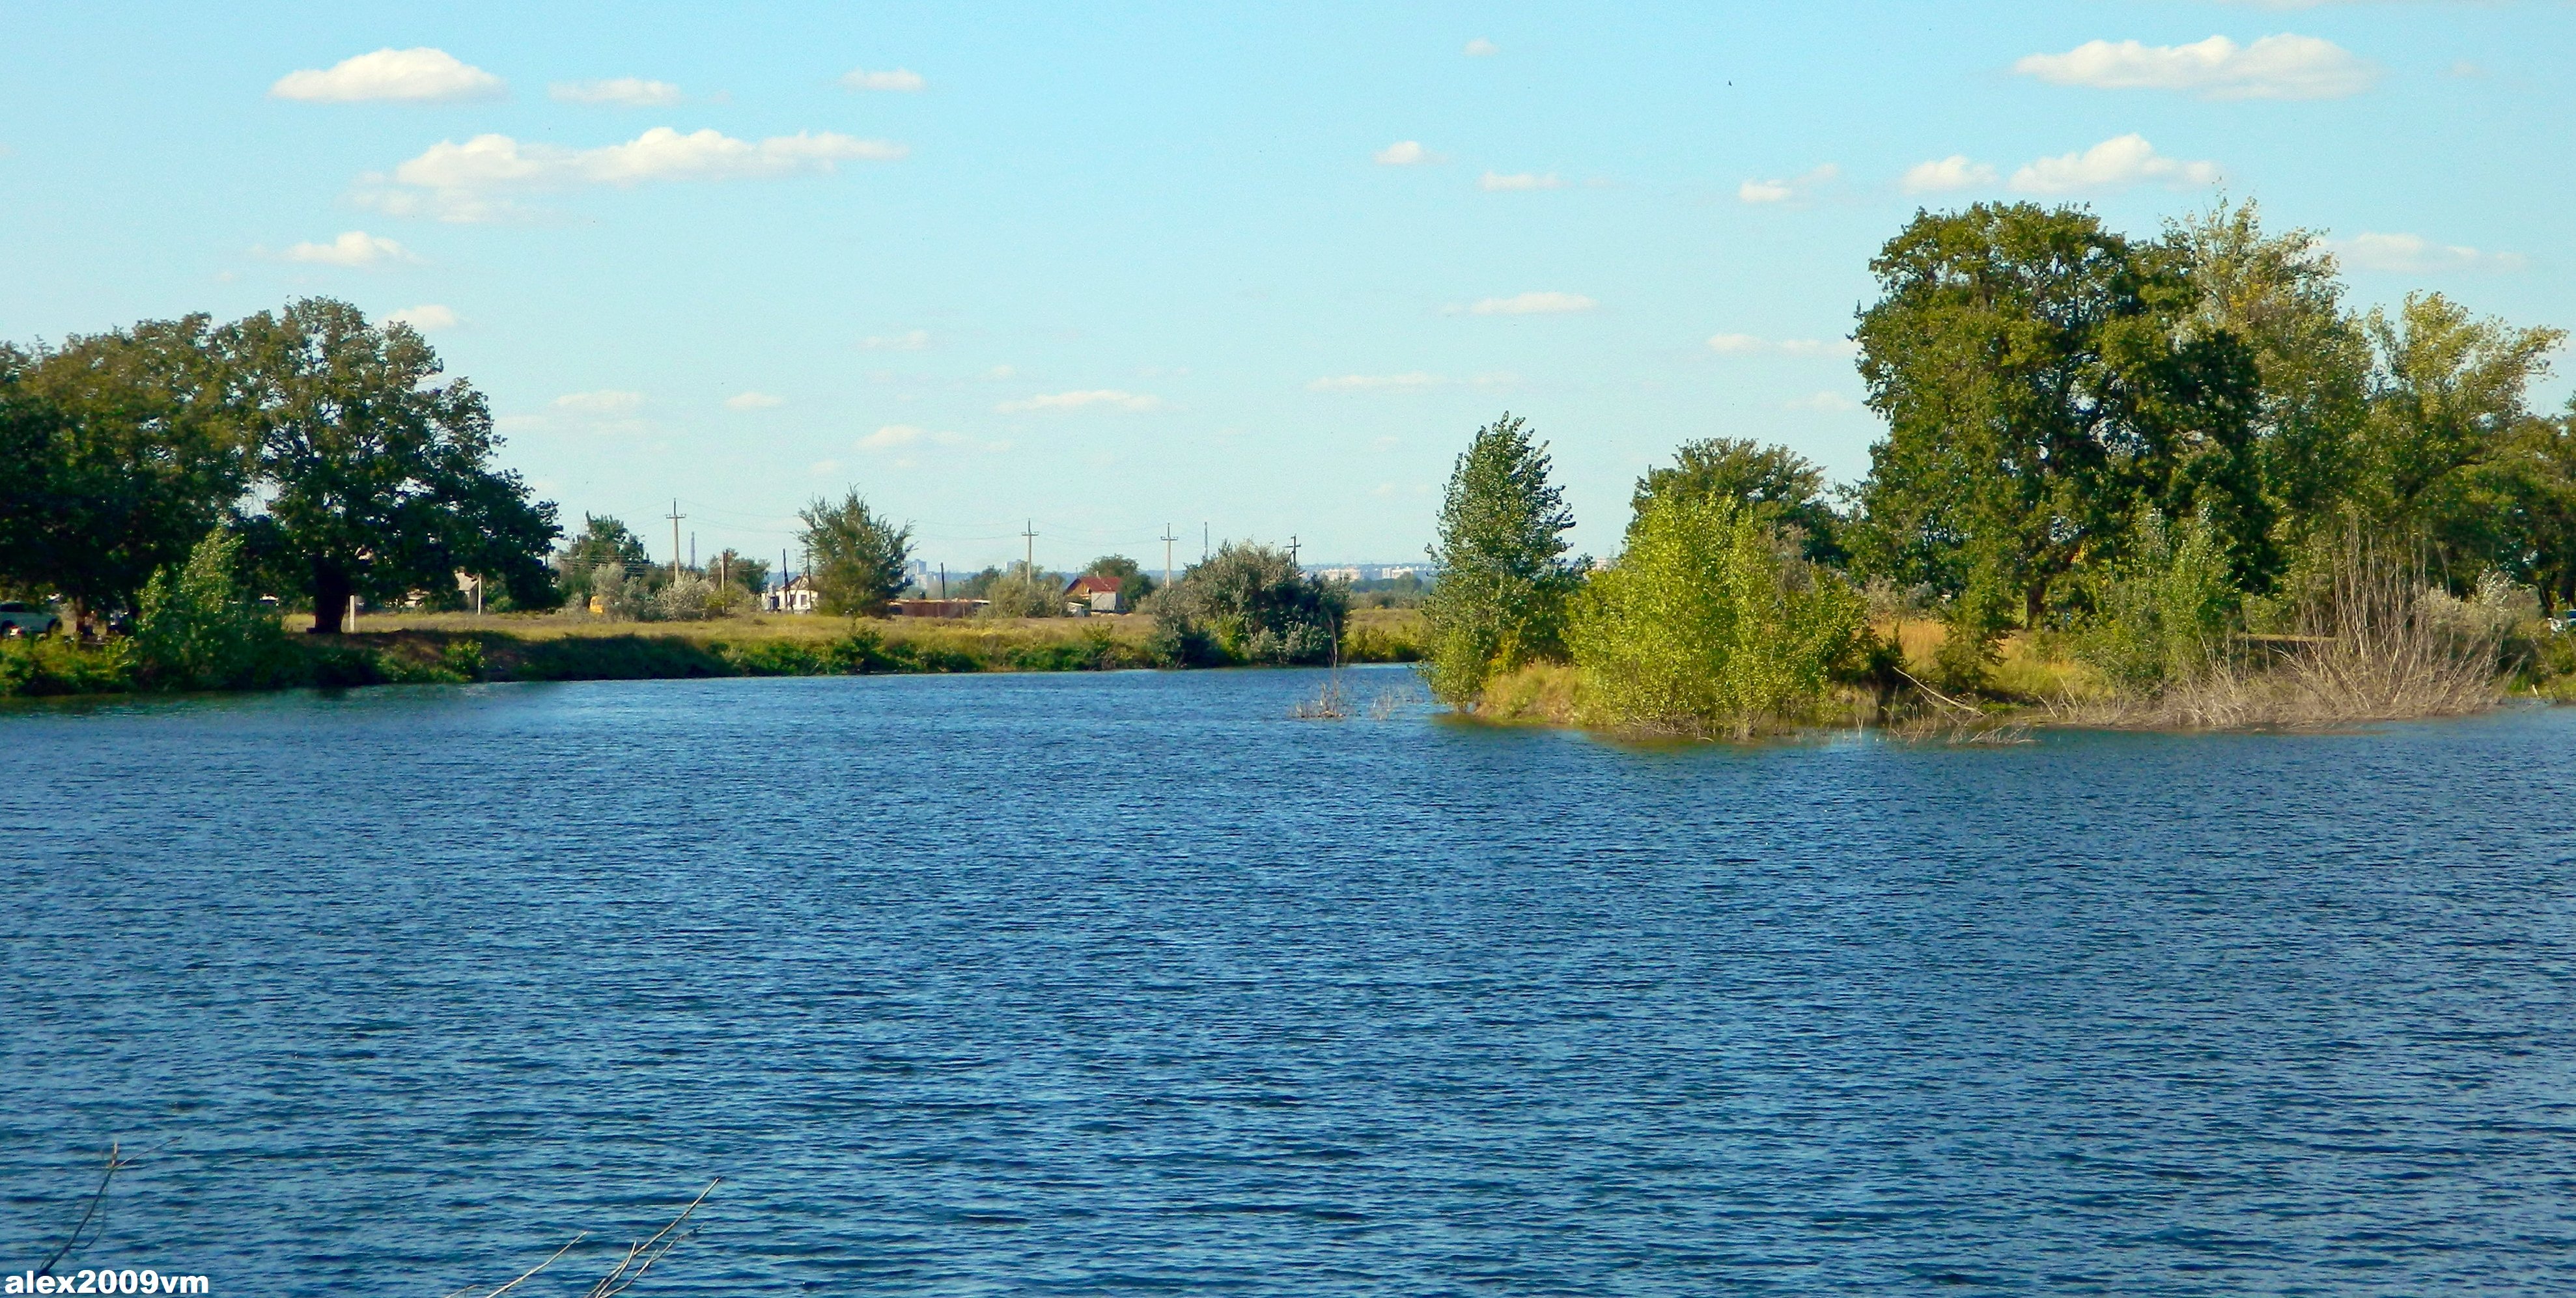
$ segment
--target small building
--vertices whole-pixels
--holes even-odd
[[[804,614],[815,612],[818,596],[813,582],[809,574],[794,577],[778,588],[764,592],[760,599],[763,612]]]
[[[1124,579],[1114,576],[1085,575],[1072,580],[1064,592],[1067,611],[1076,615],[1095,613],[1117,613],[1122,611],[1121,594]]]

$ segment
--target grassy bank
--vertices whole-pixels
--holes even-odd
[[[342,687],[384,684],[933,673],[1099,671],[1163,666],[1149,650],[1150,621],[1137,617],[925,621],[776,616],[645,624],[564,614],[512,615],[419,614],[366,616],[355,633],[329,637],[302,635],[309,619],[289,618],[286,644],[260,674],[260,687]],[[54,639],[0,641],[0,697],[130,692],[147,684],[129,642],[83,647]],[[1419,656],[1418,615],[1407,609],[1354,612],[1344,643],[1347,662],[1408,662]]]
[[[1878,725],[1900,732],[1950,734],[2029,726],[2148,730],[2300,729],[2478,713],[2511,699],[2576,704],[2576,636],[2553,633],[2539,621],[2469,641],[2395,630],[2377,636],[2241,637],[2207,669],[2148,693],[2122,690],[2060,634],[2017,634],[2003,638],[1982,685],[1949,693],[1932,687],[1946,630],[1937,620],[1881,620],[1870,628],[1879,641],[1895,647],[1903,684],[1891,690],[1863,682],[1836,685],[1801,722],[1810,725]],[[1480,723],[1616,731],[1603,723],[1583,672],[1571,664],[1542,661],[1492,679],[1465,717]]]

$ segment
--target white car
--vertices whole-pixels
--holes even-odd
[[[42,636],[59,628],[60,619],[48,610],[22,601],[0,601],[0,636]]]

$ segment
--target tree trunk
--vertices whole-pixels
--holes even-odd
[[[2034,580],[2025,593],[2025,629],[2035,631],[2039,629],[2044,610],[2048,581],[2045,577]]]
[[[348,574],[338,566],[317,558],[314,564],[314,623],[309,633],[335,635],[342,632],[345,614],[353,593],[352,583]]]

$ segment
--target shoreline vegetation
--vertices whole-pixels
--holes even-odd
[[[929,585],[912,529],[852,490],[799,511],[802,573],[725,550],[705,566],[653,562],[642,539],[617,518],[585,515],[577,533],[491,457],[499,444],[485,400],[410,328],[319,298],[219,326],[203,315],[30,347],[0,344],[0,491],[0,615],[65,634],[0,638],[0,697],[443,682],[1416,663],[1434,698],[1472,721],[1578,727],[1612,736],[1730,739],[1843,723],[1981,739],[2044,725],[2195,730],[2318,727],[2478,712],[2510,696],[2576,701],[2576,402],[2554,417],[2527,402],[2567,333],[2480,317],[2437,293],[2362,311],[2347,305],[2334,256],[2313,231],[2266,232],[2254,203],[2220,204],[2144,238],[2119,233],[2083,207],[1985,203],[1916,215],[1869,264],[1879,290],[1850,335],[1868,406],[1884,425],[1863,478],[1839,485],[1791,448],[1718,435],[1689,440],[1637,479],[1616,554],[1570,555],[1574,523],[1544,442],[1511,413],[1475,431],[1443,494],[1426,582],[1372,590],[1301,568],[1291,548],[1229,540],[1163,585],[1122,554],[1064,573],[1021,561]],[[1348,715],[1332,686],[1299,716]]]
[[[675,623],[620,622],[574,614],[393,613],[363,615],[357,630],[333,636],[302,635],[309,617],[285,618],[265,660],[228,680],[196,680],[162,688],[236,690],[412,684],[1003,672],[1068,672],[1149,669],[1174,665],[1157,653],[1153,620],[1144,617],[924,619],[770,615]],[[0,640],[0,698],[136,693],[155,688],[132,639],[86,645],[52,637]],[[1419,655],[1419,614],[1408,609],[1352,610],[1339,649],[1345,664],[1413,662]]]
[[[1479,430],[1455,467],[1441,506],[1424,669],[1435,696],[1467,718],[1643,738],[1736,739],[1845,722],[1964,739],[2003,739],[2037,726],[2202,730],[2315,728],[2483,711],[2513,696],[2576,700],[2576,639],[2562,610],[2576,599],[2576,403],[2554,418],[2530,410],[2526,396],[2567,334],[2480,318],[2438,294],[2410,294],[2399,308],[2348,309],[2334,256],[2312,231],[2265,232],[2254,204],[2221,204],[2142,240],[2107,229],[2089,210],[2018,203],[1919,213],[1870,264],[1881,296],[1859,312],[1853,339],[1869,408],[1885,423],[1864,479],[1837,487],[1792,449],[1722,436],[1689,441],[1637,481],[1619,553],[1600,561],[1567,553],[1573,523],[1545,444],[1511,414]]]

